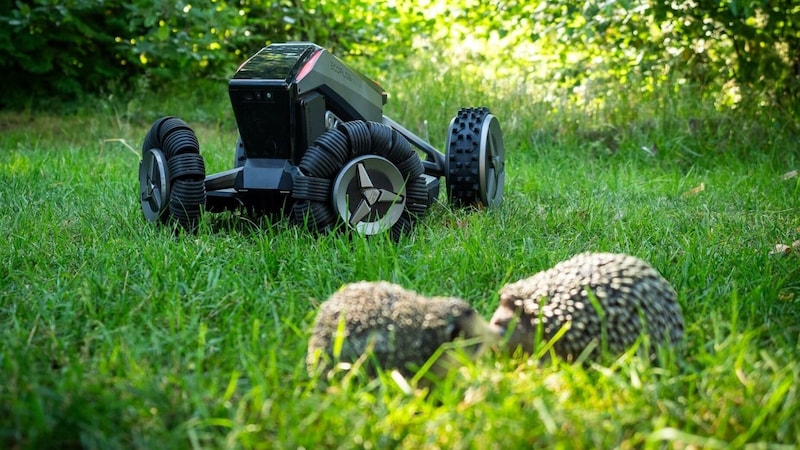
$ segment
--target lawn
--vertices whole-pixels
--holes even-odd
[[[641,96],[622,92],[603,103],[577,104],[560,95],[533,96],[523,87],[470,83],[459,72],[399,71],[381,82],[392,93],[386,113],[441,148],[449,119],[462,106],[489,105],[503,127],[507,157],[506,197],[502,208],[481,211],[453,209],[442,199],[411,234],[394,243],[385,236],[368,239],[340,234],[317,235],[286,222],[230,213],[204,215],[196,235],[177,235],[143,220],[138,201],[139,146],[151,122],[162,115],[179,115],[196,129],[209,174],[231,168],[236,132],[223,81],[200,93],[184,89],[141,95],[130,101],[109,96],[61,115],[48,111],[0,112],[0,226],[7,236],[0,248],[0,447],[9,448],[664,448],[795,448],[800,437],[800,253],[791,244],[800,239],[800,156],[797,125],[770,108],[716,106],[687,87]],[[426,294],[464,297],[486,318],[495,310],[501,285],[528,276],[582,251],[628,252],[652,263],[676,288],[687,324],[685,346],[661,354],[657,365],[636,351],[586,367],[553,360],[487,355],[455,372],[429,390],[408,390],[386,373],[372,380],[357,373],[330,381],[309,377],[305,365],[306,344],[317,305],[346,282],[385,279]]]

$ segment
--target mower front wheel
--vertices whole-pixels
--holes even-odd
[[[411,230],[413,223],[424,215],[430,203],[423,174],[422,161],[404,137],[388,126],[378,122],[350,121],[324,132],[306,152],[299,163],[300,175],[295,178],[292,195],[296,201],[294,206],[295,218],[315,230],[328,230],[336,227],[337,222],[363,235],[372,235],[390,231],[394,239]]]
[[[332,199],[335,211],[348,226],[365,235],[372,235],[391,229],[398,221],[404,212],[406,201],[405,180],[400,170],[386,158],[374,155],[363,155],[353,159],[346,164],[336,177],[333,184]]]

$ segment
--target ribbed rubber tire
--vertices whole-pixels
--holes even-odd
[[[337,128],[328,130],[316,139],[303,156],[298,165],[301,175],[295,177],[292,193],[294,200],[293,214],[296,221],[315,231],[330,231],[340,226],[342,221],[333,202],[333,181],[348,162],[366,155],[375,155],[386,159],[397,168],[405,181],[405,208],[401,216],[391,227],[392,236],[396,238],[412,229],[413,223],[423,217],[429,206],[429,200],[425,182],[422,176],[424,170],[420,159],[407,140],[389,126],[376,122],[352,121],[340,124]]]
[[[196,230],[197,223],[201,215],[201,208],[205,202],[205,191],[204,180],[176,179],[171,184],[169,206],[169,211],[172,218],[184,229],[192,232]]]
[[[192,180],[204,180],[205,176],[205,169],[203,157],[198,153],[182,153],[167,159],[168,172],[170,181],[181,180],[185,179]]]
[[[166,160],[168,184],[167,193],[168,202],[161,207],[160,221],[176,223],[180,228],[191,232],[195,231],[206,200],[205,181],[205,167],[204,160],[200,153],[199,143],[193,130],[183,120],[170,116],[158,119],[154,122],[146,135],[142,145],[143,154],[151,149],[159,149]]]

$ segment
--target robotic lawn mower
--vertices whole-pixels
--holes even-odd
[[[396,237],[409,230],[439,196],[440,178],[444,176],[447,196],[455,205],[494,207],[502,202],[504,183],[504,146],[498,119],[486,108],[462,108],[451,121],[444,154],[382,113],[387,96],[378,84],[355,71],[320,46],[312,43],[285,43],[266,46],[240,66],[229,83],[229,93],[240,135],[234,151],[234,169],[207,176],[195,133],[182,119],[165,116],[154,123],[143,141],[139,172],[141,210],[148,221],[174,224],[193,231],[203,210],[214,212],[244,208],[260,214],[281,213],[312,229],[325,231],[344,226],[367,236],[389,231]]]

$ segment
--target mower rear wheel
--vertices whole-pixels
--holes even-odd
[[[502,204],[505,173],[505,154],[502,133],[497,118],[485,107],[479,108],[462,108],[451,122],[446,144],[445,171],[447,194],[453,203],[460,206],[473,206],[494,207]]]
[[[194,131],[183,121],[174,117],[165,117],[154,122],[144,139],[142,148],[143,156],[139,167],[140,201],[145,220],[166,223],[173,220],[182,228],[188,231],[195,231],[206,198],[205,183],[205,166]]]

